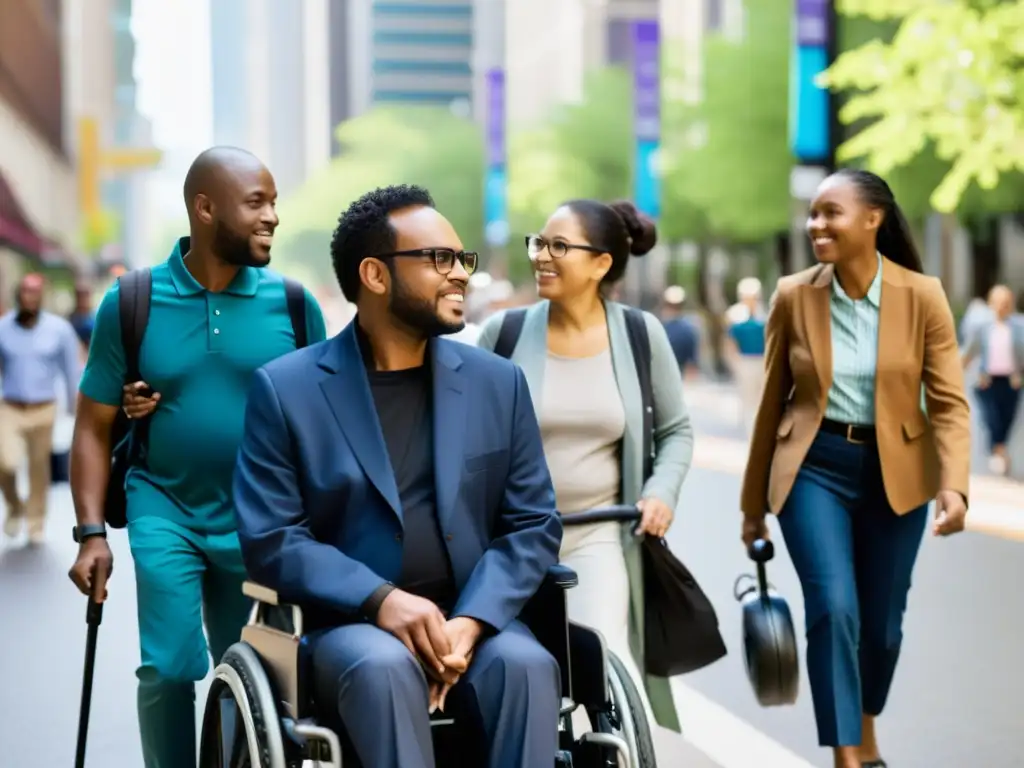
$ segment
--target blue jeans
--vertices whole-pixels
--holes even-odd
[[[1010,378],[1006,376],[992,376],[989,386],[985,390],[977,387],[975,391],[989,437],[990,449],[997,445],[1005,445],[1015,419],[1021,392],[1011,386]]]
[[[903,619],[913,569],[927,519],[927,504],[898,517],[886,500],[877,445],[849,443],[844,436],[818,432],[779,517],[783,537],[802,586],[805,608],[808,674],[821,746],[860,746],[862,714],[877,715],[884,709],[900,651]]]

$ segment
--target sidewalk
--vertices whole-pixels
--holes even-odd
[[[970,508],[967,519],[967,530],[1017,541],[1024,541],[1024,486],[1015,481],[988,476],[972,475],[970,482]],[[698,430],[695,442],[693,466],[740,476],[745,468],[748,449],[747,441],[707,435]]]

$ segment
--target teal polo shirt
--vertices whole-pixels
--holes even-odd
[[[231,487],[237,451],[241,441],[247,392],[254,372],[268,362],[296,349],[282,276],[266,268],[243,267],[224,292],[208,292],[189,272],[182,257],[189,249],[187,237],[178,241],[168,261],[153,268],[150,316],[140,352],[140,373],[161,399],[151,418],[146,467],[131,467],[126,482],[129,520],[152,515],[165,517],[198,531],[220,533],[235,529]],[[120,334],[117,283],[107,293],[98,309],[87,364],[79,386],[82,395],[109,406],[120,406],[127,372]],[[306,291],[306,324],[309,344],[323,341],[327,334],[318,302]]]

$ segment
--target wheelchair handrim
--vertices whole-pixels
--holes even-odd
[[[260,756],[260,750],[251,709],[243,682],[235,669],[228,665],[222,664],[215,669],[215,679],[225,684],[231,692],[236,707],[243,723],[249,755],[250,767],[255,768],[262,768]]]
[[[630,766],[635,768],[640,765],[637,741],[637,736],[633,721],[633,715],[622,683],[614,666],[609,663],[608,668],[609,680],[612,696],[619,722],[621,735],[627,745],[629,752]]]

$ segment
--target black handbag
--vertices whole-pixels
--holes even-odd
[[[736,599],[741,603],[744,656],[747,675],[759,704],[764,707],[794,704],[798,697],[800,676],[798,648],[791,611],[786,600],[776,593],[767,580],[765,564],[774,557],[774,548],[771,541],[760,539],[750,545],[749,556],[757,565],[757,576],[741,575],[737,580],[734,590]]]
[[[645,536],[642,546],[645,619],[644,656],[646,672],[654,676],[667,677],[684,674],[706,667],[725,656],[727,650],[720,632],[716,613],[710,601],[686,566],[674,556],[663,539]]]

